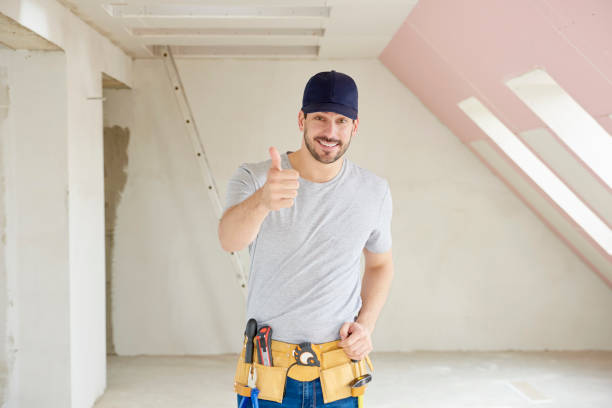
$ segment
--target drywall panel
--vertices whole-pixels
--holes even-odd
[[[110,128],[116,126],[129,129],[130,139],[127,151],[126,183],[116,212],[112,266],[114,342],[116,353],[120,355],[151,354],[203,354],[236,351],[244,330],[241,311],[244,306],[244,299],[236,283],[229,259],[221,250],[216,238],[217,222],[197,163],[176,102],[162,60],[137,60],[134,64],[133,91],[106,91],[105,127]]]
[[[50,406],[49,401],[55,406],[69,407],[71,398],[70,381],[70,320],[68,230],[68,197],[66,56],[60,52],[21,52],[1,51],[0,59],[6,70],[9,88],[8,109],[0,143],[4,163],[6,223],[3,239],[6,251],[7,289],[7,390],[5,398],[5,406],[26,407]]]
[[[4,63],[0,63],[0,351],[0,391],[0,403],[4,401],[8,374],[8,344],[7,340],[8,312],[7,262],[6,261],[6,221],[7,217],[5,199],[6,201],[6,185],[5,154],[7,146],[8,130],[7,118],[10,99],[9,95],[8,72],[8,66]],[[0,56],[8,51],[0,49]]]

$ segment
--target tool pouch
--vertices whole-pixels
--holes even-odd
[[[259,394],[258,398],[277,402],[278,403],[282,403],[286,382],[287,372],[287,368],[283,367],[265,366],[254,362],[254,366],[256,371],[256,385],[259,390]]]
[[[249,397],[251,394],[251,390],[248,386],[248,381],[251,365],[255,369],[256,377],[256,386],[259,391],[258,399],[268,400],[282,403],[286,383],[287,371],[287,367],[275,367],[265,366],[257,363],[249,364],[245,363],[246,339],[236,368],[234,390],[242,396]],[[254,351],[254,360],[258,356]]]
[[[242,396],[250,397],[250,389],[248,386],[248,381],[249,373],[251,368],[251,364],[245,363],[246,338],[238,361],[236,369],[234,385],[235,391]]]
[[[341,399],[359,396],[364,394],[366,385],[356,388],[351,388],[350,383],[357,377],[366,372],[364,359],[358,363],[352,363],[345,353],[343,349],[335,349],[321,354],[321,367],[320,378],[324,402],[325,404]]]
[[[366,372],[365,360],[353,364],[341,347],[320,353],[321,367],[305,367],[310,368],[315,368],[319,371],[324,403],[330,403],[337,400],[349,397],[356,397],[364,394],[367,385],[356,388],[351,388],[350,384],[353,380]],[[288,370],[292,358],[289,353],[272,350],[273,360],[278,366],[265,366],[257,363],[255,350],[253,367],[256,373],[256,386],[259,391],[259,399],[269,400],[282,404]],[[246,338],[236,369],[234,390],[239,394],[247,397],[251,395],[251,390],[248,386],[249,374],[252,365],[245,363],[244,359],[246,348]],[[293,366],[292,377],[302,381],[312,381],[312,376],[302,378],[296,375],[297,366]],[[373,368],[368,357],[368,363],[372,372]],[[307,374],[311,374],[309,369]]]

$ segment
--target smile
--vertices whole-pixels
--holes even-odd
[[[328,150],[334,149],[338,144],[337,142],[332,144],[319,140],[316,141],[325,149]]]

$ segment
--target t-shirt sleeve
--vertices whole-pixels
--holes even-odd
[[[380,209],[377,223],[371,233],[366,243],[365,247],[368,251],[376,253],[381,253],[389,251],[391,248],[392,242],[391,229],[392,207],[392,198],[388,182],[386,190]]]
[[[223,211],[224,212],[229,208],[240,203],[252,195],[256,190],[256,188],[251,170],[243,163],[237,169],[229,181],[227,187],[225,205]]]

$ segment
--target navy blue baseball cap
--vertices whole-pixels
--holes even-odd
[[[333,70],[328,72],[320,72],[310,78],[306,85],[303,96],[302,109],[303,113],[322,112],[334,112],[348,117],[352,119],[357,119],[358,111],[358,95],[356,83],[351,77],[345,74]]]

